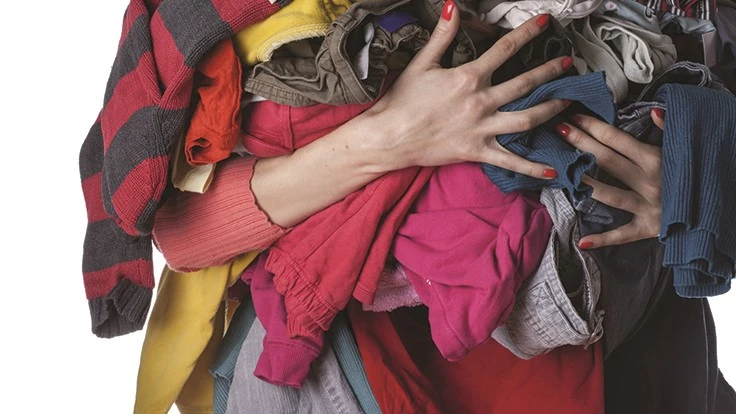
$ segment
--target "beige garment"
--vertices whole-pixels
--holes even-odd
[[[176,188],[182,191],[204,193],[208,188],[212,181],[214,174],[215,164],[210,164],[199,166],[192,166],[187,162],[184,150],[184,141],[182,137],[177,144],[173,156],[173,163],[171,175],[172,184]]]

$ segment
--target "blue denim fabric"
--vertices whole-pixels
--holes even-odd
[[[592,189],[581,181],[581,176],[592,169],[596,160],[592,154],[580,152],[557,136],[554,127],[560,120],[554,119],[532,130],[518,133],[500,135],[496,138],[500,144],[510,151],[528,160],[552,166],[558,173],[558,177],[552,180],[543,180],[519,174],[488,164],[483,164],[484,173],[504,192],[523,190],[537,190],[548,185],[553,188],[565,188],[576,202],[590,197]],[[529,95],[503,106],[499,110],[505,112],[520,111],[551,99],[565,99],[576,101],[611,124],[615,118],[615,108],[612,95],[606,85],[604,73],[598,72],[582,76],[571,76],[553,81],[539,87]]]
[[[649,114],[653,108],[665,108],[664,104],[654,101],[655,94],[659,87],[667,83],[687,84],[717,90],[727,90],[720,80],[706,67],[697,63],[684,61],[673,64],[642,90],[636,101],[621,109],[617,112],[616,126],[641,141],[651,145],[662,145],[662,131],[655,127]],[[574,204],[577,211],[582,212],[581,231],[582,236],[609,231],[631,221],[632,215],[628,212],[610,207],[600,203],[592,198],[588,198]],[[601,170],[597,170],[593,175],[597,180],[623,188],[627,188],[621,183]]]

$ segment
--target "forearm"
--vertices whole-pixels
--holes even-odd
[[[291,155],[259,160],[256,164],[250,185],[259,206],[268,216],[274,224],[284,227],[292,227],[317,212],[322,210],[384,174],[389,168],[384,165],[383,151],[375,146],[373,137],[379,134],[372,116],[362,116],[352,120],[324,137],[296,151]]]

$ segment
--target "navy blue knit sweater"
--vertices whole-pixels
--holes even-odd
[[[674,268],[674,288],[679,295],[689,297],[713,296],[727,292],[735,272],[736,241],[736,97],[729,92],[681,84],[666,84],[658,89],[655,100],[665,103],[667,109],[662,152],[663,167],[661,240],[665,245],[664,265]]]

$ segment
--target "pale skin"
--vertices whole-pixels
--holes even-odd
[[[564,109],[570,103],[559,100],[551,100],[521,112],[498,112],[498,108],[528,93],[535,88],[561,75],[569,66],[564,57],[552,60],[537,68],[499,85],[489,85],[491,75],[522,46],[544,30],[534,17],[502,38],[476,60],[455,68],[442,68],[439,62],[459,27],[458,11],[449,5],[449,20],[440,19],[427,45],[419,52],[386,93],[373,107],[329,134],[289,155],[258,160],[250,185],[259,205],[274,223],[284,227],[291,227],[369,183],[387,172],[413,166],[438,166],[468,161],[489,163],[515,172],[543,179],[554,177],[557,173],[549,166],[528,161],[505,150],[496,140],[497,135],[527,130],[543,123]],[[641,143],[621,131],[588,117],[581,117],[581,130],[570,124],[569,142],[580,149],[595,154],[601,167],[618,177],[633,190],[624,192],[590,179],[585,180],[594,187],[593,198],[632,212],[635,219],[628,225],[608,233],[588,236],[580,242],[592,242],[594,247],[624,243],[654,236],[658,233],[660,211],[661,153],[656,149]],[[658,126],[664,123],[663,119],[654,118]]]

